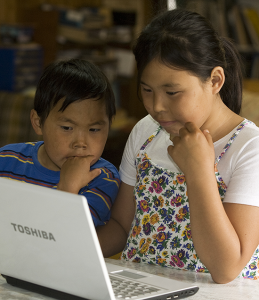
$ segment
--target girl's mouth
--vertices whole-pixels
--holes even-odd
[[[158,121],[161,126],[164,127],[168,127],[174,124],[175,123],[177,122],[173,121]]]

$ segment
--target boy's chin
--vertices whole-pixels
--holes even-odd
[[[96,158],[94,159],[93,160],[90,164],[90,166],[92,166],[100,159],[98,158],[99,159]]]

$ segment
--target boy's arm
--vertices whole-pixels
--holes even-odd
[[[95,226],[105,225],[110,218],[111,212],[111,208],[113,204],[118,193],[119,188],[120,184],[119,174],[115,168],[110,169],[106,166],[100,168],[101,174],[89,183],[87,186],[80,190],[79,194],[85,196],[87,200],[88,204]]]
[[[105,161],[100,161],[92,166],[93,169],[91,169],[92,156],[88,156],[86,157],[77,157],[69,158],[62,166],[60,173],[60,180],[57,186],[58,190],[84,195],[87,199],[88,204],[90,209],[95,226],[104,225],[109,220],[111,207],[117,195],[120,183],[119,174],[116,168],[111,164]],[[97,166],[97,168],[93,167]]]
[[[109,257],[116,254],[120,252],[124,249],[131,226],[135,213],[135,203],[133,195],[133,191],[134,187],[129,185],[122,182],[119,189],[118,195],[111,210],[111,217],[109,221],[106,225],[97,227],[97,232],[99,240],[103,253],[104,257]]]

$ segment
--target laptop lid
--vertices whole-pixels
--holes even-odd
[[[113,299],[113,293],[109,283],[109,279],[97,236],[92,234],[95,230],[85,197],[8,179],[0,178],[0,273],[68,293],[91,299]]]
[[[39,186],[25,183],[4,178],[0,178],[0,273],[36,286],[41,286],[79,297],[96,300],[114,300],[115,298],[106,265],[101,250],[87,202],[85,197],[65,192],[54,190]],[[167,294],[172,290],[188,291],[184,297],[197,293],[198,287],[157,276],[144,276],[138,272],[142,281],[146,283],[150,282],[158,284],[158,277],[163,283],[163,295]],[[118,277],[124,276],[121,267],[108,265],[110,271]],[[148,299],[148,297],[136,297],[139,298]],[[127,270],[126,274],[132,277]],[[9,282],[16,285],[15,281]],[[18,286],[22,287],[20,282]]]

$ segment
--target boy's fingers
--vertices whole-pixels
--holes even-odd
[[[86,159],[89,164],[91,165],[92,161],[93,161],[94,157],[93,155],[90,155],[83,158]]]
[[[78,156],[70,157],[66,160],[75,161],[80,160],[84,160],[90,164],[92,161],[94,157],[93,155],[88,155],[90,156]]]
[[[99,169],[93,169],[90,173],[90,181],[89,182],[101,174],[101,170]]]

